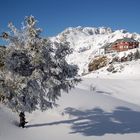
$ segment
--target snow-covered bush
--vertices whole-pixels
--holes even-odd
[[[107,69],[108,72],[111,72],[115,70],[114,65],[109,65],[109,67]]]

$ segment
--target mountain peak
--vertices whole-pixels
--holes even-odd
[[[113,33],[113,30],[111,28],[107,27],[97,27],[99,28],[95,27],[86,27],[79,26],[75,27],[69,27],[64,30],[64,31],[59,34],[60,35],[75,34],[82,33],[86,35],[93,35],[102,34],[106,34]]]

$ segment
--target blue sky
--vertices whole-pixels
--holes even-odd
[[[4,31],[7,27],[7,22],[11,21],[18,27],[20,27],[22,20],[23,22],[24,17],[28,15],[32,15],[36,17],[39,22],[38,21],[38,26],[42,28],[44,32],[44,34],[48,36],[52,36],[57,34],[62,31],[66,28],[72,26],[72,27],[81,26],[93,26],[97,27],[101,26],[110,27],[114,29],[125,29],[131,32],[136,32],[140,33],[140,0],[86,0],[0,0],[0,32]]]

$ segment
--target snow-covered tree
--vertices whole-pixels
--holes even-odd
[[[137,49],[135,53],[134,52],[134,56],[135,60],[140,59],[140,53],[138,49]]]
[[[41,37],[40,32],[41,34],[41,29],[36,27],[36,22],[37,22],[33,16],[25,17],[25,21],[21,29],[17,29],[12,23],[9,23],[10,33],[3,33],[3,38],[8,42],[8,46],[0,54],[3,58],[2,64],[0,67],[0,97],[3,97],[3,103],[5,104],[13,110],[18,112],[21,111],[27,112],[31,112],[37,109],[45,110],[52,107],[56,105],[56,100],[61,96],[61,92],[64,91],[68,92],[72,88],[81,80],[77,76],[77,70],[78,70],[77,66],[73,65],[67,63],[66,58],[72,51],[69,47],[69,44],[66,42],[57,43],[59,42],[52,42],[48,39]]]

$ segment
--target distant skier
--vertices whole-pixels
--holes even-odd
[[[24,112],[20,112],[19,116],[20,118],[20,122],[19,127],[20,127],[24,128],[26,123],[29,123],[27,122],[26,121]]]

